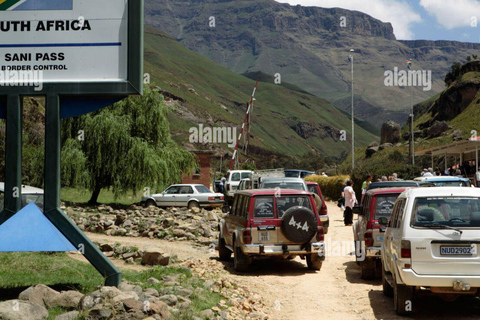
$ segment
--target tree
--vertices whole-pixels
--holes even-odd
[[[135,193],[146,187],[153,188],[158,186],[162,187],[180,180],[182,173],[192,170],[196,165],[195,155],[180,147],[171,139],[167,117],[169,109],[163,102],[163,97],[159,94],[158,90],[146,88],[143,97],[129,97],[105,109],[75,118],[65,119],[62,125],[62,184],[66,186],[77,186],[82,185],[90,189],[92,193],[89,204],[96,204],[101,189],[110,187],[116,197],[130,191]]]

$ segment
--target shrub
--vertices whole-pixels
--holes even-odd
[[[345,184],[345,180],[351,178],[347,175],[333,176],[329,177],[325,177],[321,175],[310,175],[305,178],[305,181],[315,182],[318,183],[324,196],[325,197],[331,199],[335,201],[341,196],[341,190],[344,184]]]

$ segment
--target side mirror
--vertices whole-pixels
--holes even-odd
[[[378,223],[381,225],[386,226],[388,223],[388,219],[385,217],[381,217],[378,219]]]
[[[352,210],[354,214],[355,214],[363,215],[363,205],[358,205],[360,206],[354,206]]]
[[[230,207],[228,206],[222,206],[222,212],[225,213],[229,213],[230,211]]]

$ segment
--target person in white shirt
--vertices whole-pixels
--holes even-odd
[[[345,206],[346,208],[344,214],[344,222],[345,226],[351,226],[353,223],[353,208],[357,202],[355,192],[352,187],[354,183],[351,180],[347,181],[346,186],[344,189],[345,202]]]
[[[480,187],[480,165],[476,173],[475,174],[476,186],[479,187]]]

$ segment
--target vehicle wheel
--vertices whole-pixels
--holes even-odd
[[[374,278],[375,276],[375,268],[363,266],[361,264],[361,278],[365,280],[370,280]]]
[[[235,242],[233,243],[234,255],[234,270],[239,272],[243,272],[247,270],[249,266],[248,257],[242,253],[241,248],[237,247],[236,246]]]
[[[146,207],[153,206],[157,206],[155,201],[151,199],[150,199],[146,201],[145,206]]]
[[[222,236],[222,238],[219,239],[218,249],[219,253],[219,259],[222,261],[228,261],[231,257],[231,252],[226,246],[225,241]]]
[[[357,251],[358,253],[357,242],[359,241],[355,241],[354,239],[354,244],[355,252],[354,252],[356,264],[360,266],[360,260],[359,262],[358,258]]]
[[[309,209],[305,207],[299,206],[294,206],[285,211],[282,217],[281,222],[281,230],[284,236],[289,240],[296,243],[305,243],[311,240],[317,231],[317,223],[316,218],[313,212]]]
[[[307,255],[306,258],[307,265],[310,270],[320,270],[322,266],[322,261],[318,255],[319,254],[309,254],[311,255]]]
[[[393,288],[386,279],[386,272],[382,264],[382,280],[383,294],[388,297],[392,297],[393,295]]]
[[[393,284],[394,284],[393,289],[394,296],[393,301],[394,299],[394,309],[398,315],[408,315],[412,314],[413,301],[413,288],[408,286],[397,284],[396,280],[394,275],[392,276],[394,277]]]
[[[199,205],[197,201],[190,201],[188,204],[188,209],[199,208]]]

